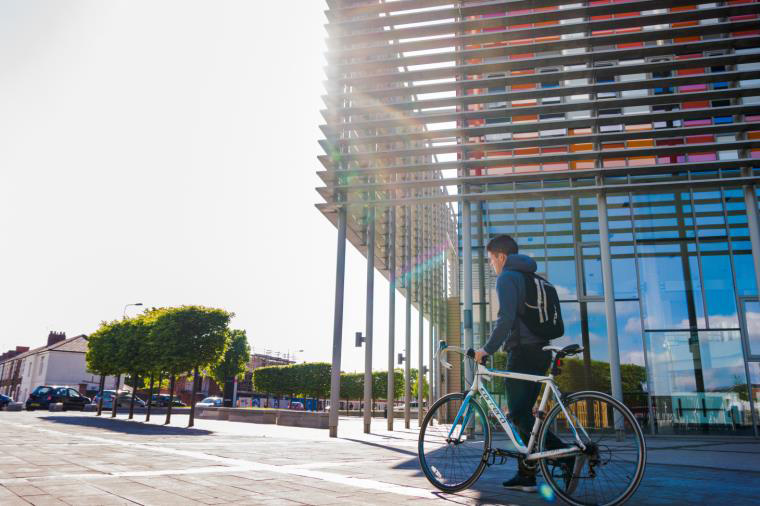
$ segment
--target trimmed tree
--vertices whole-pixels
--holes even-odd
[[[171,375],[170,405],[167,410],[167,425],[170,421],[174,385],[176,374],[190,370],[194,371],[189,427],[194,426],[194,414],[199,373],[201,367],[213,366],[224,356],[228,333],[228,325],[233,313],[220,309],[201,306],[182,306],[159,310],[151,331],[151,338],[161,343],[163,361]]]
[[[232,378],[238,378],[244,374],[246,370],[246,365],[251,358],[251,352],[245,330],[232,329],[227,332],[227,346],[222,360],[210,367],[210,377],[219,385],[226,386],[227,381]]]
[[[151,320],[138,315],[138,317],[126,319],[120,322],[122,330],[117,348],[119,357],[118,361],[127,373],[131,375],[132,391],[128,419],[133,419],[135,398],[140,381],[151,368],[151,356],[154,351],[149,339]]]
[[[268,366],[255,369],[252,377],[255,391],[261,392],[279,397],[289,394],[297,390],[297,386],[295,382],[295,375],[292,366]]]
[[[88,342],[88,350],[86,354],[86,361],[88,370],[100,374],[99,397],[97,416],[101,416],[102,411],[105,376],[117,374],[116,363],[115,359],[117,343],[114,327],[118,322],[114,321],[110,322],[103,321],[98,329],[87,338]]]
[[[349,401],[355,399],[360,400],[363,396],[364,373],[342,373],[340,377],[340,397],[346,401],[346,405],[347,413],[349,413]]]
[[[299,390],[305,397],[311,397],[317,400],[317,405],[320,398],[327,397],[330,386],[330,380],[331,364],[327,363],[306,363],[295,366],[301,371],[301,386]]]
[[[410,374],[412,382],[412,399],[414,400],[418,398],[418,379],[417,381],[418,369],[411,369]],[[427,399],[428,393],[428,386],[427,375],[422,376],[423,384],[423,400]]]
[[[373,374],[373,384],[372,388],[373,406],[377,398],[378,399],[385,399],[387,402],[387,393],[388,375],[387,371],[375,371]],[[399,399],[403,394],[404,385],[403,378],[403,371],[400,369],[394,369],[394,398]]]

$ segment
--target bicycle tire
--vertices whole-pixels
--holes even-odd
[[[635,465],[635,469],[626,488],[614,498],[604,502],[582,501],[567,494],[563,488],[555,480],[552,472],[549,468],[551,459],[540,459],[540,467],[546,481],[556,494],[564,501],[573,506],[615,506],[625,503],[636,491],[643,477],[646,465],[646,446],[642,431],[634,415],[626,406],[609,395],[601,392],[589,391],[582,391],[566,396],[563,400],[566,409],[572,413],[571,406],[581,401],[602,401],[616,408],[622,415],[625,428],[630,428],[638,452]],[[558,416],[564,416],[560,405],[556,404],[545,418],[539,430],[539,452],[545,451],[547,433]],[[610,456],[607,463],[612,460],[612,450],[603,444],[605,454]],[[609,424],[609,414],[604,414],[605,421],[600,423]],[[594,411],[594,416],[600,416],[601,411]],[[613,428],[613,432],[617,437],[618,431]],[[592,477],[585,477],[582,479],[596,479]],[[586,436],[580,435],[583,441]],[[597,457],[601,454],[598,450]],[[577,416],[573,415],[576,421]]]
[[[431,469],[430,459],[425,453],[425,436],[432,420],[440,409],[450,402],[463,401],[465,397],[465,393],[452,393],[441,398],[432,405],[423,420],[418,439],[418,457],[421,469],[430,483],[440,490],[447,492],[456,492],[468,488],[479,478],[486,466],[491,444],[491,431],[484,411],[480,404],[474,400],[470,401],[470,405],[475,411],[476,416],[480,418],[481,425],[484,429],[483,434],[483,451],[479,457],[479,462],[470,476],[452,483],[444,482],[438,477],[442,475],[439,471]],[[446,445],[447,453],[451,444]],[[458,411],[458,406],[454,412]]]

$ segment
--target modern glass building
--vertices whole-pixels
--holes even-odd
[[[554,0],[469,1],[455,2],[439,0],[351,1],[328,0],[328,86],[323,165],[322,212],[338,225],[343,212],[358,245],[369,229],[360,218],[374,208],[389,216],[404,209],[440,216],[440,224],[453,214],[457,227],[444,226],[430,242],[434,252],[447,252],[432,271],[449,281],[432,285],[431,331],[476,347],[487,337],[495,312],[494,280],[483,254],[489,237],[510,233],[561,292],[566,330],[561,342],[578,342],[585,347],[583,358],[564,365],[565,384],[574,389],[604,389],[626,401],[650,433],[722,433],[758,435],[760,420],[760,226],[758,218],[760,155],[760,2],[737,0],[726,2],[611,0],[570,3]],[[460,379],[435,374],[438,392],[459,387]],[[410,271],[425,264],[418,254],[409,255]],[[386,224],[384,240],[405,234]],[[457,309],[444,318],[442,307]],[[388,276],[388,263],[376,264]]]

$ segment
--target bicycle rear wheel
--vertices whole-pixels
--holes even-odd
[[[465,409],[459,414],[465,398],[464,393],[453,393],[443,397],[433,404],[423,420],[419,435],[418,448],[419,462],[426,477],[436,488],[448,492],[454,492],[467,488],[477,480],[485,467],[490,445],[491,432],[485,414],[481,406],[474,400],[468,401]]]
[[[579,392],[568,396],[563,401],[581,440],[588,450],[572,459],[553,460],[541,459],[540,465],[546,481],[560,498],[572,505],[582,506],[601,505],[609,506],[622,504],[634,494],[643,476],[646,462],[646,448],[643,434],[634,416],[627,407],[607,394],[596,392]],[[560,405],[556,404],[545,419],[539,434],[539,451],[546,451],[550,430],[568,446],[573,446],[575,442],[573,431]]]

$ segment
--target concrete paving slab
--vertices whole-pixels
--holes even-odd
[[[100,504],[162,504],[395,504],[416,503],[545,505],[538,495],[503,491],[500,482],[516,471],[514,460],[488,469],[472,488],[457,494],[442,494],[431,487],[419,469],[416,451],[416,428],[385,431],[385,420],[374,420],[372,434],[363,434],[360,419],[341,419],[340,438],[331,440],[325,430],[198,419],[193,430],[182,427],[188,417],[173,416],[173,426],[165,427],[161,418],[152,423],[97,417],[92,413],[22,413],[0,413],[0,441],[14,441],[1,447],[14,462],[0,461],[0,501],[39,497],[42,503],[49,497],[64,504]],[[736,504],[759,504],[753,484],[760,480],[760,442],[751,439],[658,437],[648,438],[649,464],[642,486],[629,504],[671,504],[688,496],[691,504],[706,504],[719,493]]]

